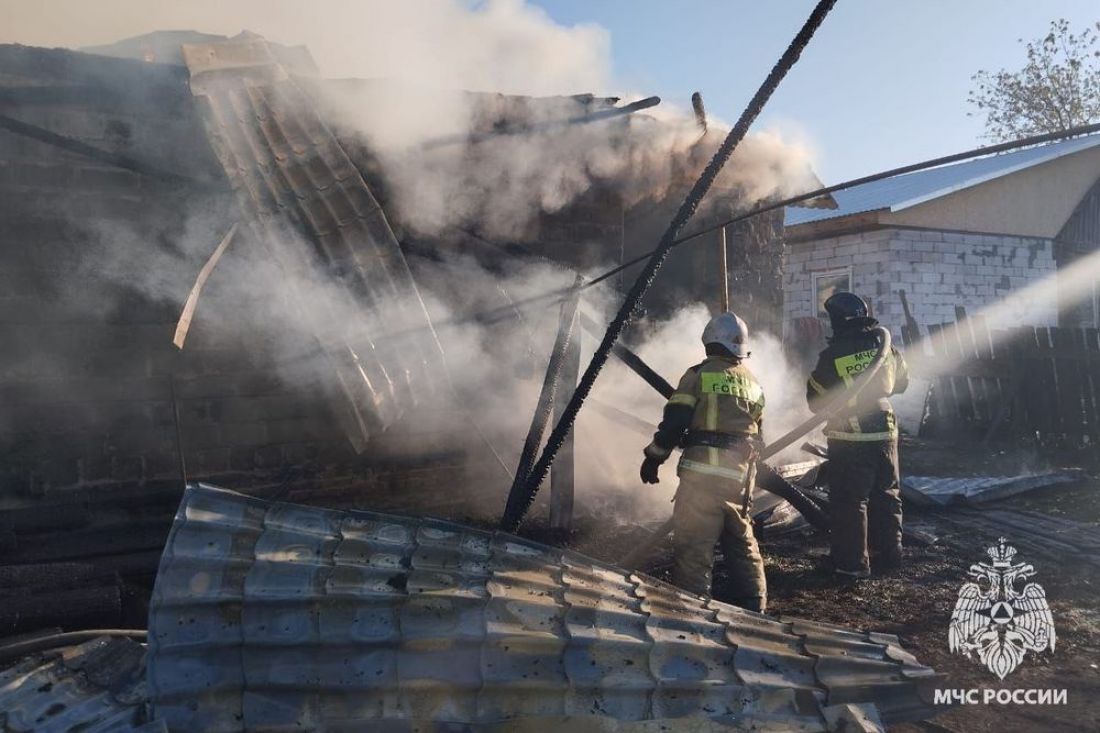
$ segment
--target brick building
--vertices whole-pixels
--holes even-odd
[[[834,194],[838,209],[787,209],[785,231],[788,247],[784,263],[784,318],[789,325],[803,318],[824,317],[820,304],[837,288],[854,291],[868,298],[877,317],[899,337],[905,316],[898,291],[905,291],[913,317],[922,325],[954,321],[957,304],[972,312],[1012,295],[1009,318],[1022,325],[1099,325],[1095,291],[1077,303],[1060,303],[1057,288],[1027,288],[1055,274],[1084,254],[1100,249],[1100,194],[1100,134],[1053,143],[877,181]]]

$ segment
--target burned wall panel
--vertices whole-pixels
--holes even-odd
[[[323,400],[314,372],[285,364],[278,339],[285,301],[263,249],[244,236],[234,242],[207,284],[183,353],[171,344],[176,318],[197,271],[239,214],[196,112],[183,69],[62,51],[0,46],[0,113],[111,154],[138,156],[187,180],[168,183],[0,128],[0,344],[0,540],[5,562],[59,561],[72,556],[151,574],[180,490],[179,461],[171,400],[174,382],[189,477],[215,479],[257,493],[339,505],[399,505],[410,511],[436,505],[439,513],[462,512],[466,485],[486,486],[489,472],[462,452],[441,450],[438,440],[414,434],[393,436],[427,448],[423,455],[357,456]]]

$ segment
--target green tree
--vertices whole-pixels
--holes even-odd
[[[972,76],[973,85],[967,101],[978,109],[969,115],[986,115],[984,137],[996,143],[1032,135],[1054,132],[1100,121],[1100,52],[1097,48],[1097,33],[1100,29],[1100,22],[1075,35],[1065,19],[1052,21],[1049,32],[1044,38],[1026,43],[1026,64],[1018,71],[1001,70],[996,72],[981,70]]]

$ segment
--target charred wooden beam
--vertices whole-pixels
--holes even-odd
[[[592,113],[563,119],[530,125],[519,125],[506,127],[480,134],[448,136],[429,141],[423,145],[424,149],[432,149],[457,144],[476,144],[503,137],[540,134],[572,126],[595,123],[629,115],[638,111],[654,107],[660,104],[661,100],[659,96],[651,96],[629,104]]]
[[[225,189],[225,186],[211,181],[204,181],[160,168],[133,157],[100,149],[80,141],[16,119],[5,115],[0,115],[0,128],[19,135],[110,165],[137,173],[152,179],[174,184],[210,189]]]

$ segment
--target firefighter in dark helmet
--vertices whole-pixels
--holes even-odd
[[[763,561],[752,528],[750,502],[764,406],[763,389],[742,362],[749,354],[746,348],[747,327],[744,321],[732,313],[722,313],[711,319],[701,335],[707,358],[701,363],[688,369],[664,408],[663,419],[651,443],[645,449],[640,474],[644,483],[658,483],[658,468],[678,446],[684,449],[678,464],[679,487],[674,500],[673,523],[674,564],[672,582],[701,596],[710,594],[715,542],[721,540],[725,561],[736,597],[728,600],[750,610],[764,612],[766,605],[766,588]]]
[[[869,385],[827,422],[830,534],[832,567],[837,574],[854,577],[869,577],[873,565],[877,573],[899,567],[902,557],[902,504],[899,491],[898,438],[896,418],[888,397],[905,391],[908,385],[908,369],[899,351],[892,349]],[[829,297],[824,304],[833,333],[807,383],[807,397],[811,411],[817,412],[832,400],[835,391],[851,384],[861,371],[869,366],[879,350],[879,338],[874,332],[879,323],[868,315],[867,304],[854,293],[840,292]]]

